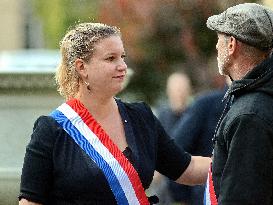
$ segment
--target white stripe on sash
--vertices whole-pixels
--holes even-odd
[[[130,180],[129,179],[127,175],[119,163],[115,158],[109,151],[101,142],[98,138],[89,128],[83,121],[79,115],[68,105],[65,103],[60,106],[57,109],[65,115],[77,129],[87,140],[101,156],[108,164],[110,166],[118,181],[125,194],[129,204],[136,205],[140,204],[134,190]]]
[[[218,205],[218,203],[216,197],[214,188],[213,183],[212,177],[211,166],[210,167],[206,183],[204,195],[204,205]]]

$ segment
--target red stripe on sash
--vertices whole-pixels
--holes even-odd
[[[210,167],[208,175],[209,179],[209,190],[211,205],[218,205],[217,199],[216,196],[214,187],[213,183],[212,174],[211,167]]]
[[[141,205],[149,205],[149,203],[140,179],[137,172],[133,166],[130,162],[113,142],[107,134],[100,125],[93,117],[80,101],[76,99],[72,99],[66,102],[75,112],[77,112],[84,122],[92,131],[99,139],[102,143],[109,151],[115,158],[120,164],[124,170],[127,174],[130,180],[135,191],[135,193]]]

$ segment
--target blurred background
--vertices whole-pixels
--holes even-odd
[[[273,7],[272,0],[257,1],[231,0],[50,0],[46,1],[36,0],[0,0],[0,7],[0,127],[0,205],[6,205],[17,204],[17,197],[19,188],[20,174],[26,145],[29,139],[35,119],[40,115],[46,115],[64,100],[56,92],[53,75],[60,59],[58,48],[59,42],[69,27],[81,22],[101,22],[119,27],[123,35],[123,39],[127,55],[127,64],[132,74],[129,82],[124,90],[119,96],[123,99],[129,101],[136,101],[143,100],[155,108],[165,99],[165,86],[167,77],[174,71],[182,71],[188,75],[192,83],[192,95],[211,89],[223,87],[224,79],[218,75],[215,47],[217,38],[215,33],[206,28],[206,21],[209,16],[219,13],[228,7],[239,3],[256,2]]]

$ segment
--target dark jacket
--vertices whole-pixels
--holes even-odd
[[[188,152],[194,155],[202,156],[211,157],[213,148],[212,140],[217,123],[224,109],[225,103],[222,102],[222,100],[227,90],[228,89],[223,89],[219,90],[215,90],[205,93],[204,93],[196,98],[193,103],[185,112],[183,116],[179,121],[171,134],[177,144]]]
[[[233,82],[226,95],[228,102],[226,109],[226,114],[223,118],[216,135],[213,163],[213,177],[216,194],[218,198],[219,205],[255,205],[259,204],[266,205],[273,204],[272,196],[273,190],[273,103],[273,58],[271,57],[259,64],[242,79]]]
[[[225,105],[222,101],[223,98],[227,89],[221,89],[208,92],[202,94],[197,97],[189,108],[187,108],[183,115],[173,128],[173,132],[171,134],[178,146],[182,148],[186,151],[193,155],[197,155],[211,157],[213,148],[212,140],[217,123],[223,111]],[[176,201],[185,201],[192,205],[199,205],[203,203],[204,187],[202,186],[191,186],[181,185],[176,183],[172,181],[168,181],[168,187],[172,197]]]
[[[180,112],[176,112],[171,109],[170,106],[165,106],[167,107],[160,107],[158,111],[158,118],[160,122],[164,128],[167,133],[171,136],[172,131],[176,126],[176,125],[179,121],[183,115],[184,111]]]

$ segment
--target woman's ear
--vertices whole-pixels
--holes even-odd
[[[81,58],[80,60],[79,58],[75,60],[75,67],[77,72],[82,79],[88,78],[87,77],[87,73],[85,65],[85,63]]]

